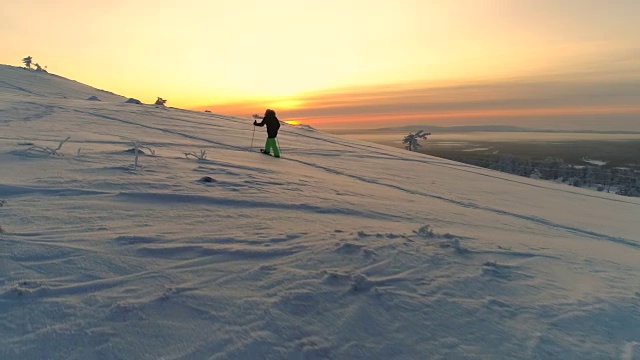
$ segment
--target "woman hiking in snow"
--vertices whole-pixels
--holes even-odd
[[[259,124],[255,119],[253,125],[261,127],[265,125],[267,126],[267,135],[268,135],[264,149],[261,149],[261,152],[268,155],[273,148],[273,157],[280,157],[280,153],[278,148],[276,139],[278,131],[280,127],[280,123],[278,119],[274,110],[267,109],[263,118]]]

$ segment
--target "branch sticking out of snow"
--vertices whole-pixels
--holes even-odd
[[[206,150],[202,150],[201,148],[199,155],[194,152],[185,152],[184,154],[187,159],[190,157],[188,156],[192,156],[195,158],[199,160],[205,160],[206,158]]]
[[[58,151],[60,150],[64,143],[70,139],[70,137],[67,137],[67,138],[61,141],[56,149],[53,149],[49,147],[45,147],[36,145],[34,145],[26,149],[27,151],[32,150],[36,150],[50,154],[48,155],[62,156]]]
[[[133,142],[134,147],[133,151],[135,156],[134,161],[134,170],[137,170],[138,164],[139,155],[140,153],[144,154],[144,152],[142,152],[142,148],[147,150],[154,156],[156,155],[155,150],[154,150],[149,147],[142,145],[141,145],[136,141]]]
[[[56,154],[56,155],[60,155],[56,152],[59,150],[60,150],[64,143],[70,139],[70,137],[67,137],[67,138],[59,143],[58,147],[52,152]]]
[[[149,151],[149,154],[150,152],[152,156],[155,156],[156,154],[155,150],[152,149],[146,146],[140,145],[138,145],[138,149],[140,150],[145,149]]]
[[[134,170],[137,170],[138,165],[139,151],[139,146],[137,142],[134,142],[134,157],[135,155],[134,162]]]

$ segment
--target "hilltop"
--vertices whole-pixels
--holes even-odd
[[[126,98],[59,77],[0,65],[0,359],[459,359],[640,358],[640,200],[520,177],[380,145],[341,138],[306,127],[283,125],[279,137],[283,158],[276,159],[257,152],[265,140],[264,128],[254,131],[251,119],[148,105],[125,104]],[[206,159],[187,158],[183,153],[205,151]],[[134,166],[133,142],[143,150]],[[85,100],[96,95],[101,101]]]

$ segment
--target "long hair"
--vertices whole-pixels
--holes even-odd
[[[264,118],[275,118],[277,120],[276,114],[274,110],[270,109],[268,109],[265,111],[265,115]]]

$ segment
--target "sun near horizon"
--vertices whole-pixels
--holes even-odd
[[[281,119],[323,127],[374,127],[415,123],[463,124],[470,123],[537,125],[561,116],[568,121],[596,123],[608,120],[638,127],[640,95],[640,33],[636,29],[635,14],[640,13],[640,1],[622,0],[609,3],[594,0],[574,1],[529,0],[421,1],[417,0],[300,2],[292,0],[235,0],[171,2],[143,0],[132,3],[119,0],[91,4],[74,0],[37,0],[26,3],[6,3],[0,16],[1,63],[19,65],[22,58],[29,56],[53,73],[148,103],[162,96],[169,106],[245,116],[273,107]]]

